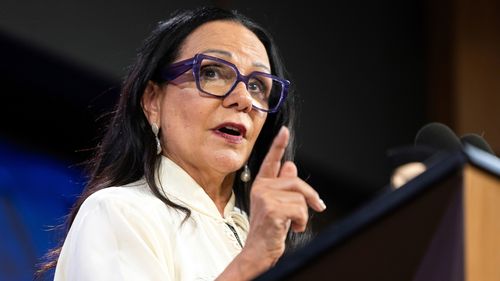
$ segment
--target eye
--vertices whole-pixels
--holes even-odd
[[[260,81],[256,80],[254,80],[250,82],[248,86],[248,90],[252,92],[263,92],[263,89],[264,87]]]
[[[200,79],[203,81],[227,81],[228,83],[235,80],[236,79],[236,75],[235,71],[231,68],[225,65],[221,64],[211,63],[213,64],[209,64],[203,65],[200,69]]]
[[[268,92],[269,87],[262,81],[261,80],[254,77],[254,78],[249,81],[248,86],[248,90],[251,95],[260,100],[266,100],[268,97]]]
[[[220,78],[221,74],[220,67],[213,65],[209,65],[207,66],[203,66],[200,70],[200,78],[204,80],[215,80]]]

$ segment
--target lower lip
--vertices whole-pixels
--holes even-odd
[[[242,135],[238,136],[227,134],[217,130],[212,131],[218,136],[222,137],[223,138],[228,142],[234,144],[238,144],[242,143],[243,139]]]

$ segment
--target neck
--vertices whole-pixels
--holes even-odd
[[[224,217],[224,210],[231,197],[232,193],[232,188],[234,180],[234,172],[229,174],[221,173],[214,171],[203,171],[199,169],[181,161],[176,161],[170,157],[169,158],[182,168],[203,188],[205,192],[212,200],[216,206],[220,214]]]
[[[224,216],[224,210],[231,197],[232,193],[232,188],[234,177],[234,173],[233,173],[223,178],[223,179],[219,184],[215,184],[203,183],[197,181],[202,187],[215,204],[221,215]]]

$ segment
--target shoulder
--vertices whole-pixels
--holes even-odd
[[[152,193],[147,184],[143,181],[139,181],[134,183],[122,186],[108,187],[95,192],[85,199],[79,209],[74,223],[82,222],[94,218],[115,220],[119,218],[126,220],[140,219],[144,222],[148,220],[153,219],[158,215],[165,215],[166,211],[168,214],[167,206],[158,198]]]
[[[68,237],[72,237],[72,241],[79,241],[87,239],[95,239],[91,237],[100,237],[105,240],[110,241],[122,241],[127,236],[126,233],[141,240],[153,241],[158,237],[168,236],[177,229],[177,225],[182,221],[182,217],[165,204],[150,191],[148,186],[144,184],[120,186],[106,188],[98,191],[86,198],[77,213],[68,233]],[[87,242],[91,244],[95,242]]]
[[[161,261],[167,259],[171,260],[168,250],[171,246],[172,237],[176,230],[172,225],[173,220],[169,210],[162,201],[154,196],[145,183],[135,183],[130,185],[106,188],[98,191],[86,198],[78,211],[66,237],[60,254],[56,271],[56,276],[67,276],[66,280],[116,280],[118,273],[121,277],[140,273],[146,276],[154,271],[157,276],[165,275],[167,271]],[[155,262],[159,266],[151,267]],[[160,278],[151,278],[158,281]]]
[[[91,221],[100,220],[106,220],[116,222],[131,223],[133,224],[165,226],[178,225],[185,218],[185,214],[177,210],[166,205],[162,200],[155,196],[144,179],[130,184],[105,188],[97,191],[84,200],[77,213],[73,225],[85,225]]]
[[[146,206],[143,204],[147,202],[147,206],[154,206],[163,205],[160,199],[159,199],[153,195],[148,186],[144,181],[138,181],[127,185],[110,187],[99,190],[89,196],[82,204],[81,209],[100,207],[108,205],[125,205],[129,207],[140,206]]]

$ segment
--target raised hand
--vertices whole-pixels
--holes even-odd
[[[296,165],[292,161],[287,161],[282,166],[281,161],[289,141],[289,130],[284,126],[274,139],[273,143],[262,164],[253,184],[251,193],[250,220],[250,230],[243,252],[256,253],[260,264],[265,270],[274,264],[281,256],[285,249],[285,240],[289,228],[296,232],[303,232],[306,228],[308,217],[308,206],[319,212],[327,208],[314,189],[298,177]]]
[[[296,232],[303,232],[306,228],[308,217],[308,206],[316,211],[321,212],[327,208],[315,190],[305,182],[298,177],[296,165],[290,161],[280,164],[289,140],[289,130],[284,126],[275,138],[262,164],[253,184],[250,199],[250,229],[243,250],[230,264],[217,280],[250,280],[274,265],[284,252],[286,235],[290,228]]]

